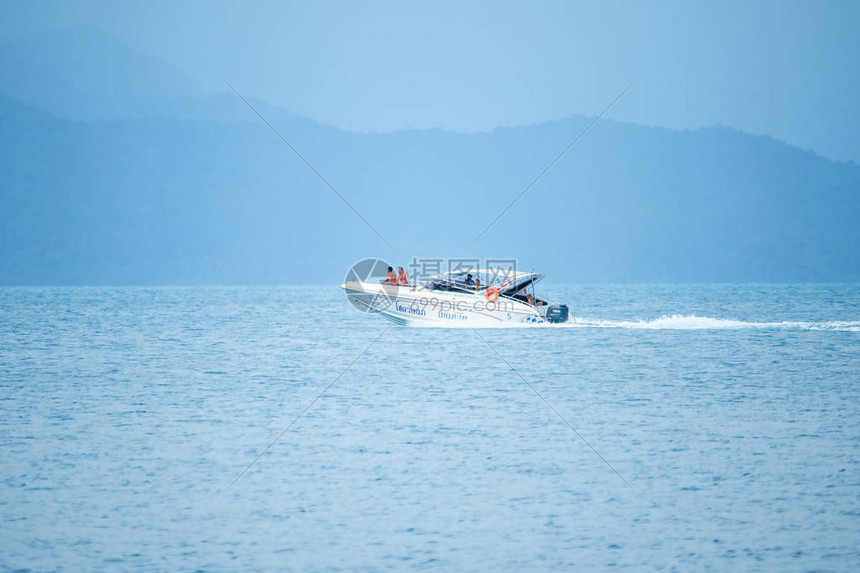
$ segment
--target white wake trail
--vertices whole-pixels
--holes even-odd
[[[860,321],[834,321],[818,322],[796,321],[766,322],[752,322],[693,315],[684,315],[672,314],[649,320],[624,321],[614,320],[603,320],[578,317],[562,325],[549,325],[555,327],[580,328],[609,328],[655,330],[735,330],[748,329],[771,330],[829,331],[860,332]]]

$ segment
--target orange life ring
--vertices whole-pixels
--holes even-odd
[[[486,289],[485,296],[489,302],[495,302],[499,297],[499,288],[490,288]]]

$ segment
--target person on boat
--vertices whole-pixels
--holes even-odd
[[[466,279],[464,282],[464,285],[473,288],[475,287],[475,282],[472,277],[472,274],[468,273]]]
[[[480,279],[476,277],[475,280],[475,284],[474,286],[475,290],[480,290],[481,288]]]
[[[531,306],[542,306],[547,305],[545,301],[535,298],[533,294],[528,293],[527,289],[524,289],[523,292],[526,298],[527,303]]]
[[[398,272],[397,281],[399,285],[409,286],[410,284],[409,280],[409,276],[402,266],[398,268]]]
[[[393,267],[389,266],[387,272],[387,278],[385,282],[387,284],[396,285],[397,283],[397,278],[393,271]]]
[[[525,298],[525,302],[531,306],[535,306],[535,301],[534,296],[530,293],[528,292],[527,288],[523,288],[523,289],[522,293]]]

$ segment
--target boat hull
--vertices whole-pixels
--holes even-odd
[[[371,313],[376,313],[393,322],[402,325],[438,326],[447,327],[501,327],[525,324],[539,324],[545,322],[543,315],[535,308],[515,300],[506,298],[490,301],[481,293],[461,293],[430,290],[420,287],[389,285],[360,282],[352,282],[341,285],[350,301],[359,309]]]

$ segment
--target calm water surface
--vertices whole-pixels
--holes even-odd
[[[42,570],[483,570],[852,571],[860,557],[860,286],[568,287],[543,292],[571,303],[578,323],[563,327],[484,330],[479,332],[633,487],[625,484],[472,330],[400,328],[354,310],[335,288],[0,288],[0,568]],[[292,428],[231,488],[229,483],[382,332],[382,336]]]

